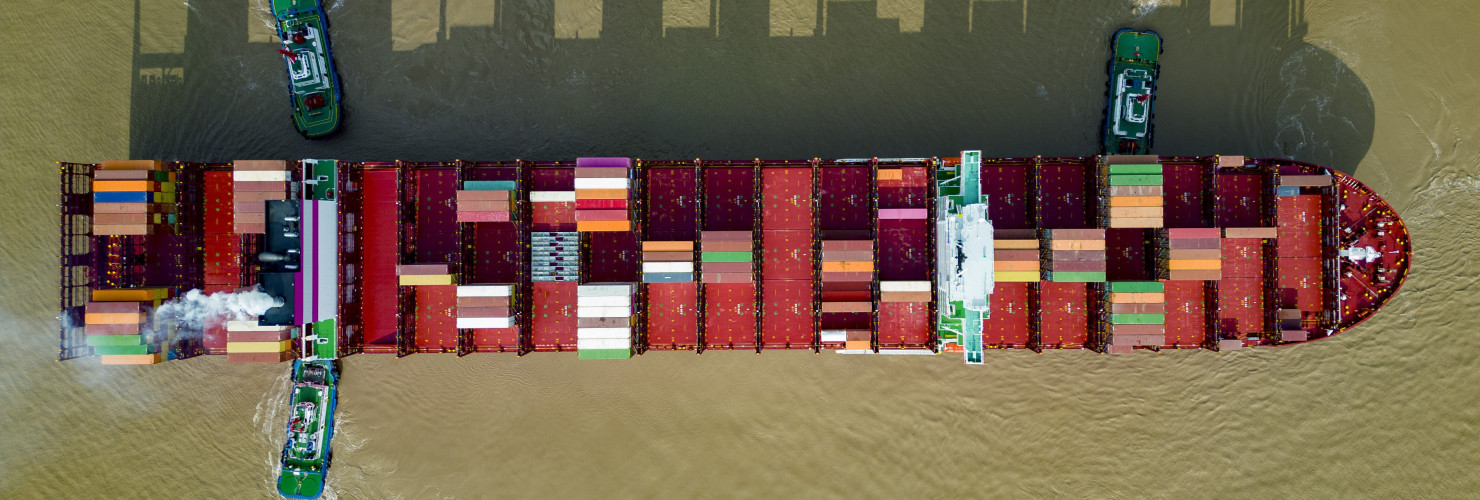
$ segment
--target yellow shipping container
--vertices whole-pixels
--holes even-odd
[[[1035,282],[1040,280],[1040,273],[1037,271],[995,271],[993,275],[995,281],[1000,282]]]
[[[997,239],[993,241],[993,247],[996,249],[1039,249],[1039,244],[1038,240],[1013,240]]]
[[[143,302],[168,298],[168,288],[127,288],[125,289],[100,289],[92,291],[91,300],[97,302]]]
[[[1221,260],[1174,260],[1168,261],[1169,270],[1216,270],[1221,269]]]
[[[454,284],[453,275],[447,274],[441,275],[399,275],[399,286],[441,285],[450,285]]]
[[[227,353],[271,353],[284,352],[288,350],[294,340],[289,340],[271,342],[227,342]]]

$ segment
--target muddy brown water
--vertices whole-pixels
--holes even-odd
[[[932,156],[979,148],[991,155],[1078,155],[1095,153],[1110,34],[1121,25],[1155,29],[1167,38],[1156,113],[1158,153],[1284,156],[1351,172],[1391,201],[1410,225],[1417,253],[1406,288],[1374,320],[1339,337],[1295,348],[1102,356],[1084,352],[990,352],[985,366],[964,366],[954,357],[871,357],[800,353],[657,353],[622,362],[579,362],[567,355],[355,356],[347,359],[329,495],[343,498],[516,497],[758,498],[1143,497],[1463,497],[1480,492],[1480,304],[1475,256],[1480,209],[1479,4],[1467,1],[1229,0],[1138,1],[810,0],[340,0],[331,7],[334,49],[345,81],[347,122],[340,136],[316,143],[299,139],[289,124],[282,71],[261,0],[8,1],[0,9],[0,158],[6,178],[0,188],[0,498],[271,498],[286,392],[284,366],[233,366],[214,356],[149,367],[102,367],[87,359],[56,363],[56,162],[133,158],[228,160],[243,158],[436,159],[565,159],[589,154],[662,158],[771,158]]]

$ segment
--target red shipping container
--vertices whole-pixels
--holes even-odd
[[[926,347],[929,342],[929,334],[931,326],[928,304],[904,302],[879,303],[879,329],[878,340],[880,348],[889,348]]]
[[[456,350],[458,342],[454,316],[456,285],[451,285],[415,286],[415,331],[415,342],[418,350]]]
[[[697,283],[653,283],[647,285],[647,344],[648,349],[669,350],[692,349],[698,345],[698,334]]]
[[[838,272],[822,272],[822,282],[862,282],[867,283],[872,281],[873,277],[873,273],[864,271],[858,272],[836,271]]]
[[[766,230],[811,230],[812,226],[814,197],[812,193],[813,181],[811,168],[768,168],[762,170],[762,189],[763,195],[762,228]]]
[[[832,281],[834,282],[823,281],[821,284],[821,290],[825,292],[832,291],[869,291],[872,285],[872,281]]]
[[[820,299],[824,302],[862,302],[872,301],[872,292],[868,290],[847,290],[843,291],[822,291]]]
[[[923,167],[904,167],[903,170],[901,185],[904,187],[925,187],[929,185],[929,176],[927,168]]]
[[[531,216],[533,224],[546,224],[550,225],[571,224],[575,223],[575,210],[574,203],[566,202],[538,202],[531,204],[532,208]]]
[[[576,345],[577,323],[577,284],[573,282],[536,282],[532,284],[531,329],[530,335],[535,350],[575,349]]]
[[[476,352],[517,352],[519,348],[518,327],[509,328],[483,328],[469,329],[471,339],[470,342]]]
[[[705,335],[705,345],[711,349],[745,349],[754,348],[756,339],[755,324],[755,290],[753,284],[706,284],[704,288],[706,296]]]
[[[627,209],[627,200],[623,199],[582,199],[576,201],[574,208],[578,210]]]
[[[762,231],[763,260],[762,265],[762,279],[813,280],[814,264],[811,231],[775,230]]]
[[[762,283],[763,304],[762,308],[763,320],[762,340],[766,348],[810,349],[813,338],[814,328],[812,283],[808,281],[783,281],[773,280]]]

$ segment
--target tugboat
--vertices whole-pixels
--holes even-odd
[[[311,499],[319,497],[323,492],[327,470],[330,464],[330,441],[332,437],[335,407],[337,400],[337,382],[338,376],[335,359],[321,360],[298,360],[294,362],[292,376],[294,383],[291,399],[291,412],[287,430],[287,438],[282,452],[278,491],[284,498]]]
[[[1150,152],[1152,141],[1152,107],[1159,68],[1158,61],[1162,48],[1160,35],[1153,31],[1139,31],[1128,29],[1120,29],[1112,37],[1113,56],[1109,64],[1109,85],[1105,115],[1106,119],[1102,133],[1104,152],[1108,154],[1144,155]]]
[[[319,0],[272,0],[272,10],[277,22],[278,35],[284,45],[278,52],[284,57],[290,79],[289,94],[295,128],[306,138],[318,138],[327,136],[338,130],[342,115],[340,82],[334,65],[328,32],[329,23]]]

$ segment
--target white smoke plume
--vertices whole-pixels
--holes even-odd
[[[172,323],[184,330],[201,331],[209,321],[236,320],[249,320],[261,315],[269,309],[283,305],[283,301],[254,287],[250,290],[239,292],[219,292],[207,295],[200,290],[194,289],[164,303],[153,311],[153,319],[152,324],[161,325]]]

